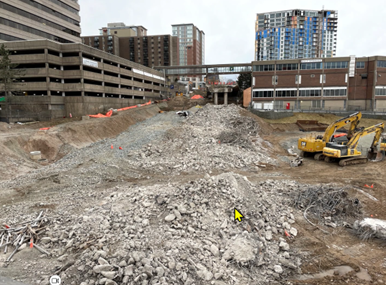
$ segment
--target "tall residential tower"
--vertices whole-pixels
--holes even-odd
[[[178,37],[179,49],[179,57],[174,60],[172,65],[177,65],[181,66],[190,65],[205,65],[205,33],[192,24],[179,24],[177,25],[172,25],[172,36]]]
[[[79,15],[80,7],[77,0],[41,0],[37,1],[27,0],[0,0],[0,41],[10,41],[40,39],[48,39],[63,43],[80,42],[80,17]]]
[[[307,58],[334,57],[336,53],[337,32],[338,12],[334,10],[308,10],[294,9],[257,14],[255,29],[255,61]]]

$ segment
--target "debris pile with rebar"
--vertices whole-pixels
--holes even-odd
[[[41,211],[37,218],[31,221],[23,222],[14,227],[11,227],[7,225],[4,225],[5,229],[0,229],[0,249],[4,249],[4,254],[10,253],[5,262],[10,262],[13,256],[19,251],[27,247],[27,243],[31,248],[35,248],[44,254],[50,255],[50,253],[40,246],[35,243],[39,240],[39,235],[45,230],[45,226],[44,226],[47,222],[47,220],[43,218],[43,211]]]

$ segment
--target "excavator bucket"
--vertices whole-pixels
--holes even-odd
[[[368,153],[368,159],[371,161],[376,162],[384,160],[385,156],[385,152],[383,151],[376,151],[378,150],[372,151],[370,150]]]

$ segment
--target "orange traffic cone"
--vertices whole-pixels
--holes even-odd
[[[371,188],[373,188],[374,184],[373,185],[372,183]]]
[[[114,148],[112,144],[111,147],[112,150]]]
[[[120,150],[122,150],[122,147],[119,147]]]

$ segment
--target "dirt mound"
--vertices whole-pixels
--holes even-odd
[[[4,133],[0,140],[0,146],[3,150],[0,154],[6,154],[0,156],[0,161],[4,166],[0,180],[11,178],[24,173],[32,169],[42,167],[39,163],[30,160],[29,156],[29,152],[34,151],[41,151],[43,158],[47,159],[50,163],[62,158],[76,148],[83,147],[98,141],[116,136],[131,126],[154,116],[160,111],[159,107],[167,104],[163,104],[147,106],[131,110],[120,112],[115,116],[108,118],[91,119],[83,121],[75,121],[55,126],[46,131],[40,131],[36,129],[37,125],[31,125],[31,129],[27,129],[26,125],[13,125],[20,129]],[[48,121],[40,124],[49,125]],[[59,120],[56,122],[63,122],[63,120]],[[17,171],[14,170],[17,166]]]

